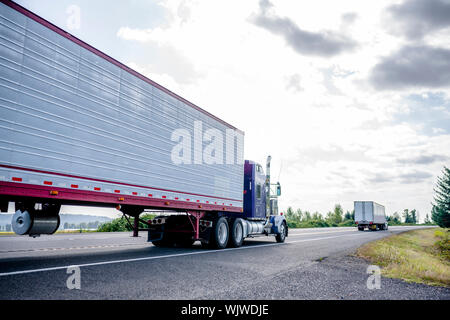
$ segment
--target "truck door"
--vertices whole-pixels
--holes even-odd
[[[266,214],[265,197],[266,199],[265,180],[266,178],[262,168],[259,164],[256,164],[255,169],[255,218],[265,218]]]

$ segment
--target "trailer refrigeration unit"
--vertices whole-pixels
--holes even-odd
[[[388,230],[388,225],[385,214],[385,207],[375,202],[371,201],[354,201],[355,222],[358,227],[358,231],[363,231],[366,227],[370,230]]]
[[[267,160],[265,174],[262,166],[254,162],[243,160],[243,143],[244,133],[31,12],[11,1],[0,0],[0,210],[6,212],[10,201],[15,202],[16,210],[11,223],[16,234],[35,236],[54,233],[59,227],[59,212],[62,205],[109,206],[118,208],[130,224],[130,217],[134,217],[133,228],[135,237],[141,231],[148,231],[148,240],[158,246],[189,245],[198,240],[212,248],[239,247],[245,238],[261,235],[272,235],[281,243],[288,234],[286,220],[277,211],[277,198],[281,193],[280,185],[270,183],[270,155]],[[139,218],[144,209],[155,209],[173,212],[148,221]],[[147,227],[140,229],[139,221]]]

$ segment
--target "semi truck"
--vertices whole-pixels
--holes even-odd
[[[386,218],[385,211],[385,207],[373,201],[354,201],[355,224],[357,225],[359,231],[363,231],[367,228],[372,231],[381,230],[388,230],[388,224]]]
[[[277,242],[284,242],[289,232],[284,216],[278,213],[278,198],[281,194],[281,185],[270,180],[270,155],[267,159],[265,173],[263,166],[253,161],[243,160],[244,148],[244,132],[208,112],[12,1],[0,0],[0,210],[6,212],[11,201],[16,205],[11,227],[18,234],[36,237],[42,234],[53,234],[59,227],[61,205],[71,205],[116,207],[133,228],[133,235],[138,237],[139,231],[147,231],[149,241],[157,246],[190,245],[197,241],[210,248],[240,247],[246,237],[274,236]],[[141,219],[141,214],[147,209],[164,211],[166,213],[149,220]]]

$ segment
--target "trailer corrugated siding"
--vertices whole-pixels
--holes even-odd
[[[378,204],[378,203],[371,201],[354,201],[355,219],[356,222],[372,222],[378,224],[382,224],[386,222],[385,214],[385,210],[384,206]]]
[[[193,138],[194,121],[203,121],[203,130],[216,129],[226,135],[226,130],[233,127],[124,66],[75,38],[62,35],[63,30],[42,23],[42,19],[26,11],[0,3],[0,181],[46,187],[52,186],[70,190],[74,189],[95,193],[128,195],[127,200],[131,197],[164,199],[182,202],[194,202],[242,209],[243,163],[228,165],[209,165],[205,164],[177,165],[171,161],[171,152],[177,142],[171,141],[171,135],[175,129],[187,129]],[[233,152],[236,158],[242,159],[243,149],[236,144],[234,149],[223,152]],[[239,130],[236,135],[244,135]]]

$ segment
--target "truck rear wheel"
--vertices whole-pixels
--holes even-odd
[[[244,229],[243,224],[241,219],[237,218],[238,219],[235,219],[231,228],[231,236],[229,242],[229,246],[235,248],[239,247],[243,244],[244,238]]]
[[[209,244],[210,248],[221,249],[225,248],[227,245],[229,238],[229,228],[227,220],[223,217],[220,217],[216,222],[213,230],[211,236]]]

